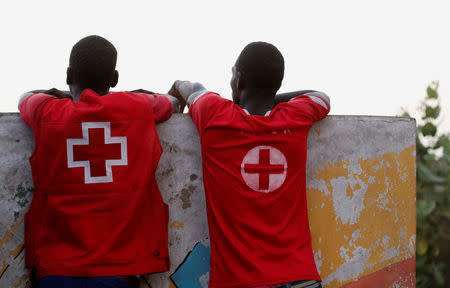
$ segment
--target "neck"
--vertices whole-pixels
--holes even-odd
[[[73,102],[81,100],[80,99],[80,94],[79,93],[77,94],[72,94],[72,100]]]
[[[102,96],[108,94],[109,94],[109,88],[102,88],[98,89],[90,88],[86,88],[76,89],[78,88],[72,89],[72,86],[71,88],[71,92],[73,101],[79,101],[80,98],[82,93],[85,89],[90,89],[97,93],[98,95]]]
[[[275,94],[271,91],[263,90],[242,90],[239,99],[239,106],[244,109],[245,109],[252,115],[265,115],[269,111],[273,109],[274,103],[274,98]]]
[[[98,95],[103,96],[107,94],[109,94],[109,88],[106,88],[102,89],[91,89],[98,94]]]

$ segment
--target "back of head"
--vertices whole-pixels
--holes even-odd
[[[240,54],[236,62],[235,66],[245,80],[249,88],[260,89],[272,89],[276,92],[280,88],[284,73],[284,58],[278,49],[272,44],[264,42],[252,42],[245,47]]]
[[[69,68],[73,73],[77,83],[71,83],[78,85],[82,90],[88,88],[95,90],[109,90],[109,88],[114,86],[115,69],[117,58],[117,52],[114,46],[109,41],[102,37],[96,35],[92,35],[79,40],[73,47],[70,55]]]

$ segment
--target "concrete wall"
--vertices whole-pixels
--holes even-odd
[[[416,227],[415,200],[415,120],[405,118],[349,116],[332,116],[313,126],[309,136],[307,171],[307,190],[314,255],[325,287],[415,287],[415,239]],[[199,140],[195,128],[187,115],[175,115],[169,121],[158,126],[159,135],[164,151],[157,173],[157,180],[164,199],[170,205],[169,245],[172,264],[170,272],[141,277],[142,287],[207,287],[209,276],[209,243],[202,178]],[[0,114],[0,287],[28,287],[27,272],[24,268],[23,216],[31,201],[33,188],[28,161],[33,149],[33,135],[16,114]]]

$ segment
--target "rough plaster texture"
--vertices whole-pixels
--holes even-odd
[[[362,280],[388,269],[392,281],[387,287],[414,287],[413,281],[397,286],[403,278],[414,279],[414,274],[415,234],[415,120],[406,118],[352,116],[331,116],[314,125],[308,139],[307,186],[309,212],[315,258],[325,287],[340,287],[346,285],[353,287],[364,287]],[[196,129],[187,115],[174,115],[170,120],[157,126],[159,137],[164,150],[157,172],[157,180],[164,199],[170,208],[169,233],[169,246],[172,265],[170,272],[142,277],[142,287],[176,287],[169,277],[182,265],[195,265],[194,255],[206,259],[204,254],[190,253],[194,248],[209,247],[208,232],[203,189],[200,146]],[[17,114],[0,114],[0,287],[28,287],[27,271],[23,269],[24,260],[23,237],[23,216],[31,201],[33,188],[28,161],[34,146],[32,133],[23,123]],[[210,272],[197,274],[198,287],[206,287]],[[175,284],[180,287],[189,287],[182,281]],[[392,265],[402,267],[393,270]],[[410,263],[405,268],[402,263]]]

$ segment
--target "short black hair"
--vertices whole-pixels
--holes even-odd
[[[238,58],[235,65],[237,69],[242,75],[251,88],[271,88],[275,90],[279,90],[284,74],[284,59],[280,51],[272,44],[264,42],[252,42],[243,49]]]
[[[96,88],[109,87],[114,74],[117,60],[117,52],[113,44],[101,36],[91,35],[79,40],[73,47],[70,55],[69,66],[79,76],[80,85],[93,89]]]

